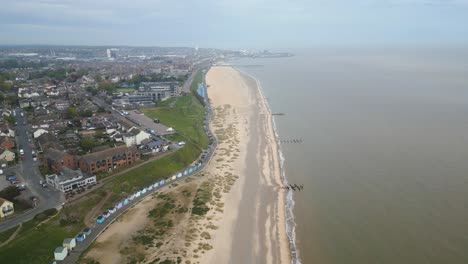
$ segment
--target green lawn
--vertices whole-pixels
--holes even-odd
[[[177,151],[154,161],[148,163],[142,166],[117,177],[109,182],[103,187],[107,190],[112,191],[113,195],[106,204],[105,207],[109,206],[122,199],[130,194],[159,180],[171,175],[176,172],[186,167],[196,160],[201,153],[201,150],[193,144],[189,143]]]
[[[15,232],[18,227],[19,226],[17,226],[0,233],[0,244],[9,239],[10,236]]]
[[[86,214],[102,197],[103,193],[97,190],[91,194],[83,197],[81,202],[72,206],[65,207],[58,215],[52,218],[47,222],[37,227],[41,221],[35,218],[24,223],[22,228],[16,238],[7,245],[0,249],[0,263],[26,263],[24,264],[46,263],[53,258],[53,252],[56,247],[61,246],[64,239],[70,237],[75,237],[84,226],[83,219]]]
[[[134,88],[117,88],[116,90],[117,92],[128,93],[136,91],[136,89]]]
[[[202,72],[203,71],[199,70],[198,71],[195,75],[193,81],[191,85],[191,90],[192,92],[196,92],[198,87],[198,84],[202,82],[203,76]]]
[[[209,140],[203,128],[203,122],[205,111],[205,109],[194,95],[190,94],[179,97],[175,100],[169,102],[165,102],[163,106],[140,109],[147,116],[151,118],[157,118],[165,125],[173,128],[182,135],[186,137],[202,148],[206,148],[209,144]]]

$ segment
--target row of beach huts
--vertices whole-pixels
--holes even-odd
[[[100,215],[96,219],[96,224],[102,224],[114,214],[119,211],[127,205],[132,201],[167,184],[172,182],[179,178],[190,175],[200,169],[201,165],[201,162],[197,162],[194,166],[190,167],[185,170],[174,175],[158,181],[130,195],[107,210]],[[62,246],[56,248],[54,252],[54,261],[50,262],[54,264],[65,260],[66,258],[76,246],[78,242],[79,244],[85,241],[88,236],[92,233],[92,228],[86,228],[74,238],[67,238],[63,240]]]

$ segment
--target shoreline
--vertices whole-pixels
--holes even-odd
[[[295,264],[301,264],[299,253],[296,242],[296,235],[295,231],[296,227],[295,217],[293,211],[295,202],[294,201],[294,195],[293,191],[289,190],[286,192],[286,196],[284,192],[279,192],[280,198],[284,202],[285,216],[284,214],[285,228],[289,242],[290,259],[290,263]],[[274,133],[277,149],[277,153],[279,162],[280,170],[280,177],[279,179],[282,185],[288,185],[288,181],[284,165],[285,159],[281,146],[281,144],[275,118],[272,114],[270,106],[265,96],[265,94],[260,82],[257,78],[234,66],[230,66],[241,74],[256,81],[256,84],[262,103],[269,114],[269,122]]]
[[[287,229],[286,205],[287,193],[283,188],[282,165],[279,147],[270,109],[264,96],[258,80],[230,65],[217,67],[213,66],[207,74],[208,96],[212,102],[214,108],[227,104],[232,104],[237,113],[241,114],[246,132],[241,135],[242,158],[245,162],[238,164],[241,166],[239,179],[231,192],[227,194],[226,207],[232,209],[221,214],[220,229],[215,233],[214,253],[207,254],[204,263],[292,263],[290,241]],[[225,245],[219,245],[215,242],[221,242]]]

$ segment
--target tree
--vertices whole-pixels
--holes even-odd
[[[76,117],[77,115],[78,117],[78,112],[76,108],[74,107],[69,107],[66,112],[66,114],[67,118],[72,119]]]
[[[113,84],[107,81],[105,82],[103,82],[99,83],[99,90],[104,90],[108,93],[112,93],[116,91],[116,86]]]
[[[89,86],[85,89],[92,94],[94,96],[98,94],[98,89],[94,88],[94,87]]]
[[[87,110],[81,111],[80,114],[81,117],[91,117],[93,114],[92,110],[88,109]]]
[[[93,138],[89,137],[88,137],[80,140],[80,146],[83,150],[88,151],[95,147],[100,146],[101,144]]]
[[[1,197],[10,201],[13,201],[14,198],[20,195],[20,190],[15,186],[9,186],[1,191],[0,192],[0,197]]]
[[[13,124],[16,122],[16,118],[12,115],[8,116],[5,116],[5,119],[8,123]]]

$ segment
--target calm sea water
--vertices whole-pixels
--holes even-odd
[[[287,114],[275,117],[281,139],[303,139],[303,144],[284,143],[282,147],[286,160],[286,173],[290,183],[304,184],[304,190],[294,194],[297,241],[302,263],[390,263],[468,263],[468,50],[441,49],[385,50],[374,49],[365,51],[353,50],[328,51],[322,50],[297,52],[295,57],[288,58],[244,60],[234,62],[242,70],[259,79],[273,111]],[[255,67],[245,67],[245,65],[262,65]]]

